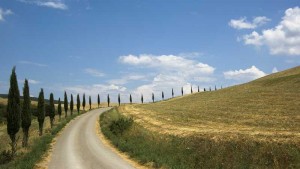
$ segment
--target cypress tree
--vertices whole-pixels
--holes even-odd
[[[204,93],[206,91],[205,87],[204,89]]]
[[[85,100],[85,92],[83,95],[82,107],[83,105],[83,110],[85,110],[86,101]]]
[[[221,89],[223,89],[222,86],[221,84]]]
[[[8,95],[7,112],[7,132],[11,139],[12,143],[10,144],[12,149],[12,156],[14,156],[16,151],[17,145],[16,147],[17,142],[16,137],[16,133],[19,131],[21,119],[21,114],[20,109],[21,111],[20,104],[20,95],[18,86],[17,77],[15,71],[16,68],[15,67],[12,69],[12,73],[10,79],[10,86]]]
[[[215,86],[215,92],[217,89],[216,84]]]
[[[152,93],[152,100],[154,104],[154,93]]]
[[[129,97],[130,103],[131,105],[132,103],[132,97],[130,93],[130,99]]]
[[[118,94],[118,101],[119,107],[121,102],[120,95],[120,94]]]
[[[59,97],[58,104],[58,110],[57,110],[59,117],[60,120],[61,118],[62,111],[61,102],[61,101]]]
[[[73,99],[73,95],[71,94],[70,106],[71,116],[73,115],[74,103]]]
[[[198,94],[200,92],[199,85],[198,87]]]
[[[29,129],[31,125],[31,107],[30,109],[31,102],[29,90],[28,80],[26,78],[25,81],[23,91],[23,100],[24,98],[23,104],[21,117],[22,121],[23,137],[22,145],[23,147],[27,147],[28,146],[29,130]]]
[[[108,107],[110,107],[110,97],[108,93],[107,99]]]
[[[91,104],[92,104],[91,100],[91,96],[89,96],[89,106],[91,111]]]
[[[141,96],[141,103],[143,104],[144,99],[143,98],[143,93]]]
[[[172,99],[174,96],[174,92],[172,87]]]
[[[97,103],[98,101],[98,109],[100,106],[100,95],[98,93]]]
[[[66,91],[65,90],[64,97],[64,105],[65,115],[65,119],[67,117],[68,107],[68,99]]]
[[[191,95],[193,93],[193,89],[191,85]]]
[[[44,97],[44,93],[42,88],[39,94],[38,101],[38,114],[39,130],[39,136],[42,136],[43,134],[43,127],[45,116],[45,110]]]
[[[209,91],[211,91],[211,87],[209,87]]]
[[[183,88],[182,86],[181,91],[182,97],[183,95]]]
[[[50,109],[49,113],[50,121],[51,128],[53,128],[53,124],[55,116],[55,112],[54,99],[53,93],[51,93],[50,96]]]
[[[80,97],[78,93],[77,95],[77,111],[78,115],[80,111]]]
[[[164,92],[162,90],[162,100],[164,100]]]

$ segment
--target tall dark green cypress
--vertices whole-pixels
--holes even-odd
[[[73,95],[71,94],[70,106],[71,116],[73,115],[74,103],[73,99]]]
[[[43,134],[43,127],[45,116],[45,110],[44,95],[43,89],[42,88],[39,94],[38,101],[38,110],[37,115],[38,115],[39,131],[39,136],[42,136]]]
[[[58,104],[58,108],[57,112],[59,116],[59,119],[61,119],[62,109],[61,105],[61,101],[59,97]]]
[[[83,95],[83,99],[82,104],[84,112],[85,110],[86,101],[85,98],[85,92]]]
[[[141,102],[143,105],[144,100],[143,97],[143,93],[141,96]]]
[[[108,93],[107,99],[108,107],[110,107],[110,97]]]
[[[97,100],[98,104],[98,109],[100,106],[100,95],[98,94]]]
[[[200,91],[200,89],[198,85],[198,94]]]
[[[16,151],[16,146],[17,142],[16,137],[16,133],[19,131],[21,119],[20,96],[18,85],[17,78],[15,71],[16,68],[15,67],[12,69],[12,73],[10,79],[10,86],[8,95],[7,112],[7,132],[10,137],[11,141],[12,141],[11,145],[12,151],[12,156],[14,156]]]
[[[91,107],[92,101],[91,100],[91,96],[89,96],[89,106],[91,111]]]
[[[121,102],[120,95],[120,94],[118,94],[118,101],[119,107]]]
[[[132,103],[132,97],[130,93],[130,99],[129,97],[130,103],[131,105]]]
[[[215,92],[217,89],[216,84],[215,86]]]
[[[67,117],[68,107],[68,99],[66,91],[65,90],[64,97],[64,105],[65,115],[65,119]]]
[[[174,91],[172,87],[172,99],[174,96]]]
[[[49,113],[50,121],[51,128],[53,128],[54,119],[55,117],[55,112],[54,97],[52,92],[50,95],[50,109]]]
[[[193,93],[193,89],[191,85],[191,95]]]
[[[164,92],[162,90],[162,100],[164,100]]]
[[[206,91],[205,87],[204,89],[204,93]]]
[[[183,95],[183,86],[181,89],[182,97]]]
[[[28,80],[26,78],[25,81],[23,91],[23,100],[24,98],[23,104],[21,116],[22,121],[23,137],[22,145],[23,147],[27,147],[28,145],[29,133],[29,129],[31,125],[31,106],[30,108],[31,102],[29,90]]]
[[[80,104],[81,106],[80,101],[80,97],[78,93],[77,96],[77,112],[79,115],[80,109]]]
[[[155,100],[154,96],[154,93],[152,93],[152,100],[154,104],[154,98]]]

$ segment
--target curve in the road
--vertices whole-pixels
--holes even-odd
[[[118,155],[103,143],[99,138],[95,129],[95,125],[99,118],[99,115],[108,109],[102,108],[104,109],[96,109],[84,114],[79,117],[65,128],[57,139],[57,141],[54,145],[52,154],[51,159],[49,163],[48,168],[53,169],[133,169],[134,167],[127,162]]]

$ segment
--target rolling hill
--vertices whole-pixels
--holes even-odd
[[[106,135],[120,149],[124,151],[143,164],[154,163],[156,166],[170,168],[236,168],[244,167],[257,168],[284,168],[288,167],[295,168],[300,167],[300,66],[294,68],[266,76],[248,83],[230,87],[215,91],[196,93],[179,97],[165,101],[147,104],[141,104],[125,105],[118,108],[103,116],[100,124],[103,123],[102,130]],[[111,122],[121,118],[129,118],[133,118],[134,122],[133,126],[125,134],[114,136],[106,131]],[[133,147],[139,147],[139,149]]]

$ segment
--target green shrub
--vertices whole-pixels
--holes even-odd
[[[119,119],[112,121],[112,122],[109,127],[111,132],[116,135],[122,134],[120,135],[122,135],[124,131],[125,131],[131,127],[133,123],[133,119],[132,118],[120,117]]]

